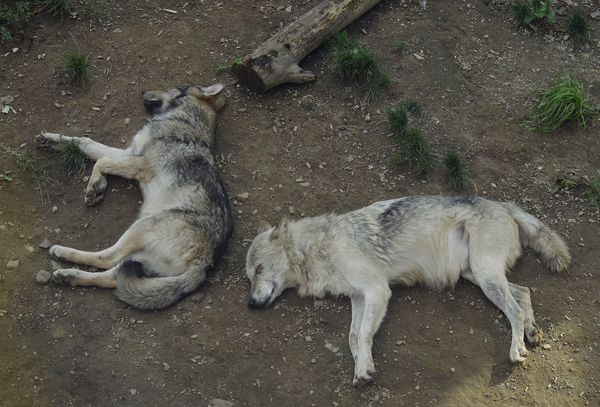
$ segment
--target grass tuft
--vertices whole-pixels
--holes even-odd
[[[559,128],[568,122],[578,122],[585,128],[586,122],[599,114],[600,110],[591,103],[587,95],[588,91],[584,89],[582,84],[578,82],[574,73],[570,72],[568,76],[563,78],[558,78],[563,74],[564,69],[550,82],[549,87],[535,90],[527,95],[539,99],[528,115],[524,123],[525,127],[530,130],[538,128],[544,131],[553,131]]]
[[[590,198],[590,204],[594,206],[598,205],[600,201],[600,172],[598,172],[592,181],[587,184],[588,190],[584,192],[581,196],[584,197]]]
[[[87,56],[82,53],[75,51],[65,56],[63,60],[63,65],[66,72],[70,80],[68,81],[78,83],[85,86],[89,83],[91,77],[90,70],[91,65],[88,61]]]
[[[387,109],[386,114],[386,118],[389,126],[393,133],[394,140],[399,140],[399,137],[403,134],[405,129],[408,124],[408,115],[406,107],[401,101],[392,108]]]
[[[11,29],[17,28],[24,24],[29,18],[31,14],[30,9],[32,4],[28,1],[16,1],[11,4],[3,0],[0,4],[0,37],[4,40],[8,40],[12,39]]]
[[[519,0],[511,3],[510,5],[513,11],[514,18],[517,22],[517,25],[529,25],[532,23],[540,21],[545,18],[547,18],[551,22],[556,24],[557,20],[552,9],[553,0],[546,0],[544,3],[540,0]]]
[[[367,48],[367,46],[355,37],[350,35],[344,30],[336,33],[326,41],[326,46],[333,63],[332,71],[341,79],[348,78],[364,81],[366,90],[368,94],[373,95],[377,94],[380,87],[388,85],[392,82],[387,72],[383,68],[373,52]]]
[[[28,175],[31,180],[36,186],[40,186],[43,179],[45,175],[45,170],[35,165],[36,159],[30,156],[24,148],[19,148],[16,153],[16,158],[18,167],[25,173]]]
[[[448,184],[452,190],[458,190],[463,189],[466,183],[467,177],[465,170],[465,166],[461,159],[459,153],[455,150],[448,150],[445,154],[443,158],[443,164],[447,175],[449,180]]]
[[[104,14],[104,4],[103,0],[85,0],[86,8],[88,16],[96,19],[102,17]]]
[[[397,166],[407,161],[412,171],[414,161],[416,161],[416,172],[420,174],[427,173],[431,167],[433,159],[432,150],[426,140],[422,135],[420,130],[414,127],[406,126],[404,130],[404,136],[398,143],[398,149],[394,158],[394,164]]]
[[[585,39],[589,39],[590,34],[591,30],[591,25],[587,20],[584,13],[581,9],[577,9],[567,17],[567,25],[569,34],[572,36],[573,40],[576,44],[581,42]]]
[[[423,110],[422,106],[416,97],[412,97],[407,99],[404,102],[407,111],[415,115],[419,115],[421,114]]]
[[[67,168],[69,174],[79,171],[83,171],[85,168],[85,155],[78,142],[73,140],[69,140],[71,141],[66,141],[62,144],[61,149],[62,162],[64,163]]]
[[[35,0],[36,5],[37,5],[42,9],[54,15],[60,14],[63,15],[68,15],[71,13],[71,9],[69,0]]]

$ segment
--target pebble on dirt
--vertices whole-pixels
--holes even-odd
[[[235,197],[238,202],[244,202],[248,200],[249,196],[248,192],[244,192],[239,194]]]
[[[6,266],[8,270],[9,269],[17,269],[19,266],[19,260],[10,260],[12,261],[8,261]]]
[[[35,280],[37,284],[46,284],[50,281],[51,277],[51,273],[45,270],[39,270],[37,274]]]

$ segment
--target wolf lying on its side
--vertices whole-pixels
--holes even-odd
[[[116,289],[116,296],[137,309],[157,309],[167,307],[200,286],[206,280],[206,272],[215,262],[224,250],[233,225],[227,194],[213,163],[212,149],[216,124],[216,112],[226,104],[226,97],[222,95],[223,85],[217,84],[208,87],[184,85],[166,92],[143,92],[144,106],[152,116],[134,138],[130,146],[125,150],[105,146],[88,138],[67,137],[51,133],[42,133],[35,138],[39,143],[59,148],[64,141],[76,141],[87,157],[96,161],[88,184],[85,203],[93,206],[102,200],[107,184],[106,173],[138,180],[144,199],[138,219],[111,248],[97,252],[86,252],[57,245],[50,247],[50,255],[58,259],[97,267],[108,270],[96,273],[85,272],[77,269],[62,269],[54,272],[52,280],[73,285],[91,285]]]
[[[452,286],[462,277],[481,287],[486,296],[505,313],[512,326],[511,362],[522,362],[528,352],[523,340],[524,333],[531,344],[539,344],[542,334],[535,322],[528,288],[509,283],[505,276],[507,267],[512,267],[521,253],[521,246],[528,246],[540,253],[550,270],[561,271],[569,265],[571,258],[567,247],[561,237],[515,204],[490,201],[479,197],[414,196],[377,203],[343,215],[327,215],[290,222],[285,217],[275,229],[263,221],[247,255],[246,272],[251,282],[250,308],[265,308],[287,288],[297,287],[301,295],[323,296],[327,293],[350,296],[352,305],[352,320],[349,338],[349,346],[355,361],[354,385],[368,382],[375,370],[371,352],[373,337],[384,317],[391,292],[388,284],[399,283],[409,286],[418,283],[437,289]]]

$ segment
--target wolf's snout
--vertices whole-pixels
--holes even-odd
[[[251,297],[248,302],[248,307],[251,308],[258,308],[260,307],[258,302],[254,299],[256,298]]]

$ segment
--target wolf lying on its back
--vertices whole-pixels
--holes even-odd
[[[92,273],[74,269],[62,269],[54,272],[52,280],[73,285],[91,285],[117,289],[116,294],[119,299],[139,309],[155,309],[167,307],[205,282],[207,269],[211,267],[224,250],[233,225],[227,194],[213,163],[212,149],[216,124],[216,113],[227,101],[221,93],[224,85],[216,84],[209,87],[184,85],[166,92],[143,92],[144,105],[152,116],[134,138],[130,146],[125,150],[105,146],[88,138],[65,137],[58,134],[43,133],[35,138],[40,143],[57,147],[64,141],[76,141],[87,156],[96,162],[88,184],[85,203],[93,206],[102,200],[107,184],[106,173],[138,180],[144,199],[138,219],[111,248],[97,252],[85,252],[57,245],[50,247],[50,255],[58,259],[108,269],[104,272]]]
[[[369,382],[375,369],[371,353],[373,337],[384,317],[391,292],[389,284],[398,283],[409,285],[420,283],[435,289],[452,286],[462,277],[481,287],[487,297],[505,313],[512,326],[511,362],[522,362],[528,353],[523,340],[524,332],[530,344],[539,344],[542,334],[535,322],[528,288],[509,283],[505,275],[507,267],[511,267],[521,254],[521,246],[528,246],[540,253],[551,270],[562,271],[569,265],[571,258],[566,245],[558,235],[513,203],[499,203],[478,197],[414,196],[381,202],[343,215],[327,215],[290,222],[284,217],[276,229],[263,222],[247,254],[246,273],[251,282],[250,307],[259,308],[266,307],[287,288],[297,287],[301,295],[323,296],[327,293],[350,296],[352,304],[352,320],[349,338],[349,345],[355,361],[354,385]]]

